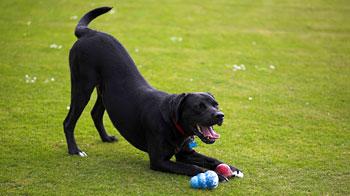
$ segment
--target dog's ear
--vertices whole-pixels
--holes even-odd
[[[173,117],[176,123],[177,122],[178,122],[180,118],[181,110],[182,108],[181,107],[184,101],[188,95],[188,93],[184,93],[177,95],[173,100],[173,102],[171,107],[172,111],[171,114],[175,116]]]
[[[215,99],[214,95],[212,93],[208,92],[206,94],[210,96],[214,99]]]
[[[181,109],[181,107],[185,99],[188,95],[188,93],[181,93],[183,94],[173,95],[164,100],[160,107],[162,116],[163,116],[164,120],[168,121],[169,122],[173,121],[178,122],[180,117],[182,107]]]

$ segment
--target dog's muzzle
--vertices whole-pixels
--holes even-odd
[[[221,126],[223,122],[224,118],[224,113],[222,112],[217,112],[214,116],[214,117],[216,120],[217,121],[217,125]]]
[[[207,144],[211,144],[215,142],[216,140],[220,138],[220,134],[216,133],[214,130],[213,126],[216,125],[221,126],[223,122],[224,118],[224,113],[220,112],[216,112],[213,116],[213,124],[212,122],[209,126],[202,124],[198,123],[194,129],[194,134],[198,136],[203,142]]]

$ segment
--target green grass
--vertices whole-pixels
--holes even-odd
[[[98,4],[91,1],[52,1],[2,0],[0,22],[0,153],[0,195],[138,195],[194,195],[198,194],[233,195],[305,195],[350,195],[350,5],[349,1],[294,0],[234,1],[229,0],[209,1],[123,1],[104,1]],[[72,33],[78,20],[69,19],[73,16],[81,17],[88,10],[102,5],[114,6],[115,13],[101,16],[92,23],[90,27],[107,32],[118,38],[129,51],[145,78],[155,87],[173,93],[198,91],[213,92],[226,115],[224,125],[216,129],[223,137],[213,145],[199,144],[198,151],[235,165],[244,171],[246,178],[219,185],[214,191],[203,191],[191,189],[188,184],[189,178],[185,176],[156,172],[149,169],[147,154],[137,150],[126,142],[116,131],[106,116],[105,121],[109,133],[117,135],[121,141],[114,144],[105,144],[100,141],[89,114],[95,94],[76,126],[76,136],[79,146],[88,153],[89,157],[83,158],[68,156],[62,127],[70,97],[70,84],[68,62],[68,51],[76,39]],[[246,71],[232,71],[233,64],[245,64]],[[26,83],[25,74],[37,78],[36,83]],[[170,41],[172,36],[183,37],[182,43]],[[53,43],[63,46],[60,50],[49,47]]]

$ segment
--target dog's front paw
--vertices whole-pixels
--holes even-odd
[[[110,143],[118,141],[118,139],[114,136],[108,136],[104,138],[102,138],[103,143],[104,142],[106,142]]]
[[[233,175],[234,177],[243,178],[244,176],[244,174],[239,170],[235,170],[237,171],[233,171]]]
[[[232,177],[234,177],[243,178],[244,176],[244,174],[238,169],[232,166],[229,166],[232,171]]]

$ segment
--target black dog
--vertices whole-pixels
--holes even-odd
[[[88,12],[79,22],[75,30],[75,35],[79,38],[71,49],[69,57],[71,76],[71,103],[69,112],[64,122],[64,131],[67,141],[69,154],[84,156],[87,154],[77,147],[74,136],[74,129],[77,121],[89,100],[94,88],[96,87],[98,96],[91,113],[92,118],[103,142],[114,142],[116,138],[107,134],[103,124],[103,115],[106,110],[112,122],[123,137],[135,147],[149,154],[150,162],[150,168],[154,170],[183,174],[193,176],[208,169],[213,170],[222,162],[198,153],[188,147],[194,135],[198,136],[205,143],[214,143],[219,136],[213,129],[213,125],[222,125],[224,114],[218,110],[218,104],[210,93],[195,93],[169,94],[155,89],[146,82],[137,69],[134,62],[121,44],[113,37],[105,33],[89,29],[87,25],[96,17],[109,11],[111,7],[101,7]],[[232,170],[239,176],[242,172],[231,166]],[[175,154],[176,162],[170,160]],[[224,180],[224,176],[220,176],[220,180]]]

